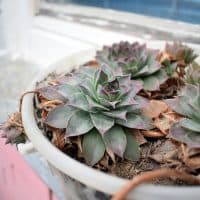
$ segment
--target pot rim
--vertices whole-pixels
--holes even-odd
[[[72,178],[84,184],[102,192],[112,195],[128,182],[128,180],[112,175],[99,171],[77,161],[62,152],[57,148],[43,135],[42,131],[38,127],[34,116],[33,97],[33,93],[24,97],[22,104],[22,121],[26,134],[33,145],[38,152],[47,159],[47,161],[53,165],[56,168]],[[200,196],[200,186],[167,186],[148,184],[138,186],[133,192],[130,192],[128,196],[133,198],[134,193],[134,197],[140,195],[141,193],[147,195],[155,195],[159,196],[161,193],[170,197],[195,197]],[[94,57],[96,50],[92,48],[91,50],[83,51],[67,57],[56,63],[52,65],[37,76],[30,86],[29,86],[28,90],[34,90],[37,82],[42,80],[50,73],[56,71],[62,71],[64,65],[66,67],[64,71],[66,72],[71,70],[76,66],[88,61]]]

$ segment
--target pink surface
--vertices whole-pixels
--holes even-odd
[[[4,139],[0,138],[0,200],[57,200],[50,190],[48,188],[37,175],[27,164],[23,159],[21,155],[17,152],[14,146],[8,145],[4,145],[5,141]]]

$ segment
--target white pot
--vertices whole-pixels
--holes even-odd
[[[80,182],[86,185],[104,193],[109,194],[113,194],[119,190],[123,186],[127,183],[126,179],[121,178],[101,172],[77,161],[62,152],[50,143],[48,139],[43,135],[41,131],[38,127],[34,116],[33,99],[33,95],[28,95],[23,99],[22,110],[22,116],[23,124],[26,133],[33,145],[39,153],[46,158],[48,162],[63,173]],[[140,200],[161,200],[200,200],[200,187],[194,187],[162,186],[147,184],[149,185],[145,184],[138,187],[127,196],[131,199]],[[35,81],[31,85],[27,90],[34,90],[36,82],[43,80],[49,73],[54,71],[61,72],[69,72],[75,67],[88,61],[93,58],[94,58],[95,50],[85,51],[66,58],[60,62],[54,65],[47,69],[44,73],[37,77]]]

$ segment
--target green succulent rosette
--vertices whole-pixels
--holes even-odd
[[[148,101],[144,98],[137,95],[138,92],[142,89],[142,85],[141,81],[132,80],[130,75],[115,76],[112,72],[104,70],[104,68],[98,69],[83,67],[71,74],[66,81],[56,86],[48,86],[38,90],[43,96],[54,99],[56,98],[61,99],[64,103],[49,112],[45,122],[49,126],[60,129],[65,129],[65,133],[66,137],[73,137],[81,135],[83,136],[82,144],[83,150],[83,154],[88,164],[93,165],[97,163],[103,156],[106,150],[108,150],[117,155],[132,160],[137,160],[139,157],[139,147],[135,139],[134,134],[130,133],[130,128],[147,130],[152,128],[151,120],[144,116],[141,110],[143,108],[147,105]],[[53,97],[48,94],[54,94]]]

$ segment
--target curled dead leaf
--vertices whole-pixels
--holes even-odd
[[[160,131],[148,130],[150,131],[142,131],[143,136],[149,138],[147,137],[152,138],[158,138],[165,137],[165,135]]]
[[[113,152],[110,148],[107,147],[106,150],[107,154],[109,155],[113,162],[114,164],[116,161],[115,156]]]
[[[59,81],[57,80],[51,80],[49,83],[49,84],[54,86],[59,84]]]
[[[158,57],[159,62],[162,63],[167,60],[174,60],[173,56],[168,53],[164,51],[165,52],[161,52]]]
[[[187,145],[181,144],[181,148],[179,150],[179,157],[186,166],[190,168],[189,169],[195,170],[200,169],[200,148],[197,148],[191,149],[186,146]]]
[[[45,121],[46,118],[48,113],[46,110],[42,110],[41,115],[43,121]]]
[[[185,160],[185,164],[190,168],[194,170],[200,169],[200,156],[194,156],[196,157],[188,158]]]
[[[169,130],[171,126],[173,123],[174,122],[167,118],[162,117],[164,118],[156,118],[154,122],[153,121],[153,125],[157,128],[165,135],[167,135],[169,132]]]
[[[65,145],[65,136],[64,132],[63,132],[59,129],[54,129],[52,132],[52,138],[51,142],[58,148],[61,150],[63,150]]]
[[[46,101],[42,102],[39,106],[40,109],[46,109],[47,110],[52,109],[63,103],[62,101],[58,100],[49,100],[51,101]]]
[[[77,136],[79,137],[74,138],[73,143],[74,141],[75,145],[76,143],[81,153],[83,152],[82,145],[82,140],[81,136]],[[66,136],[65,135],[65,137],[66,137]]]
[[[178,114],[172,111],[168,111],[170,112],[162,113],[162,116],[174,122],[175,122],[179,121],[182,117]]]
[[[99,66],[99,65],[96,60],[92,60],[84,64],[84,66],[88,66],[94,68],[98,68]]]

